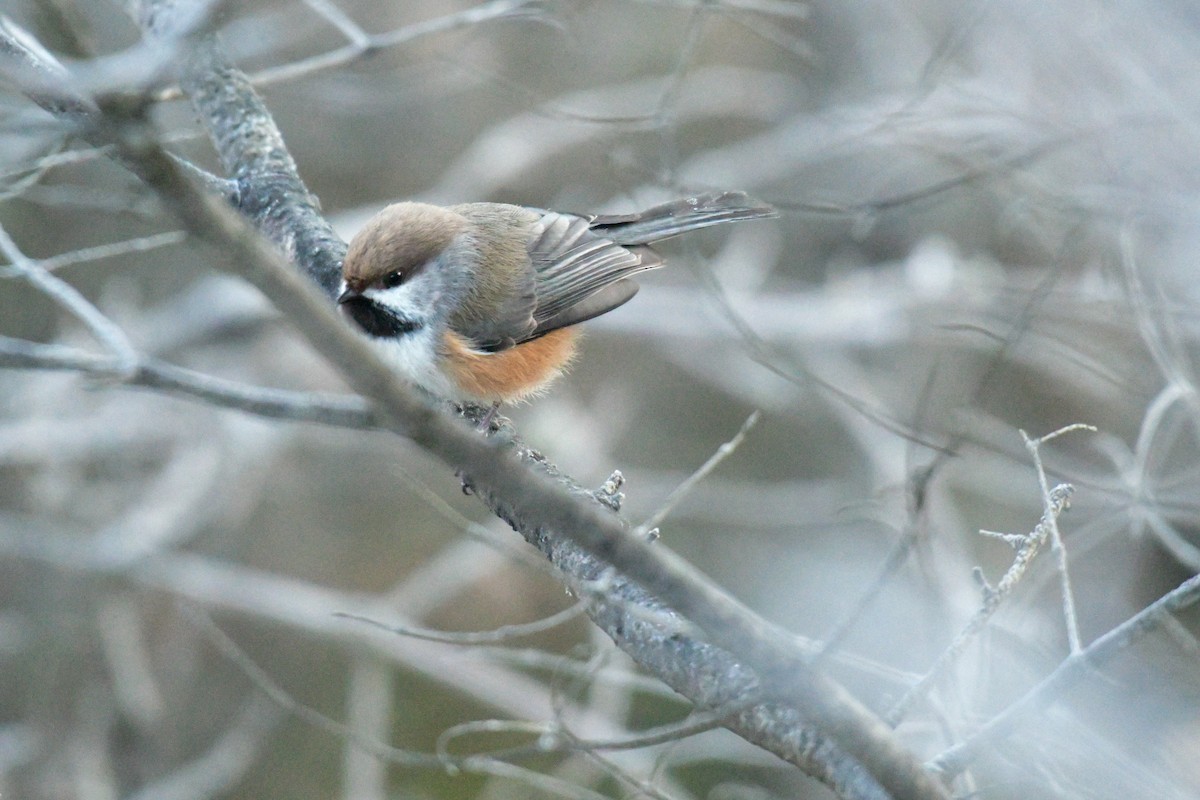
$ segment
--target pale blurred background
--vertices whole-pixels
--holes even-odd
[[[1189,2],[805,3],[771,0],[547,2],[322,69],[307,60],[342,48],[352,27],[380,34],[452,14],[472,3],[284,0],[234,5],[222,30],[227,49],[260,85],[304,177],[344,237],[391,199],[495,200],[581,211],[620,211],[707,189],[742,189],[779,207],[780,219],[712,229],[666,245],[669,268],[645,276],[635,301],[590,325],[579,364],[542,399],[510,411],[523,437],[587,486],[623,471],[629,520],[645,519],[757,409],[763,414],[742,445],[661,525],[662,540],[770,619],[816,641],[831,636],[870,591],[830,668],[881,714],[932,664],[982,602],[974,566],[994,585],[1013,561],[1013,549],[977,530],[1029,533],[1043,513],[1037,475],[1018,431],[1037,437],[1074,422],[1093,425],[1042,446],[1050,481],[1074,484],[1073,508],[1060,519],[1084,646],[1200,569],[1195,356],[1200,194],[1200,14]],[[341,736],[282,708],[204,620],[208,615],[292,701],[344,722],[366,737],[428,754],[445,732],[458,755],[537,740],[536,732],[454,733],[469,720],[554,721],[556,704],[574,731],[601,739],[686,717],[688,705],[640,675],[584,618],[498,647],[429,643],[375,631],[335,611],[461,632],[535,620],[571,604],[555,577],[474,539],[468,519],[519,554],[534,552],[461,491],[452,471],[391,436],[275,421],[58,372],[0,371],[0,798],[485,798],[662,796],[721,800],[831,796],[823,787],[724,731],[624,753],[544,755],[515,762],[546,778],[382,765]],[[1200,674],[1194,612],[1139,642],[988,752],[955,791],[977,798],[1188,798],[1200,794]],[[57,270],[123,328],[141,352],[229,379],[289,389],[343,391],[335,375],[255,292],[213,269],[214,254],[167,236],[144,249]],[[38,259],[175,230],[150,194],[7,86],[0,91],[0,223],[25,253]],[[1055,669],[1069,651],[1054,556],[1047,547],[981,636],[897,732],[922,759],[960,741]],[[0,8],[77,69],[138,39],[115,1],[0,0]],[[0,335],[90,347],[83,330],[25,282],[0,279]],[[172,101],[155,115],[179,153],[218,168],[186,102]],[[904,540],[913,548],[897,571],[879,580],[889,553]],[[271,70],[294,63],[299,74],[276,81]]]

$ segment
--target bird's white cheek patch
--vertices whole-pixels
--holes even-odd
[[[413,321],[422,322],[429,318],[430,309],[427,304],[417,302],[413,296],[409,286],[404,285],[388,289],[369,289],[363,293],[365,297],[381,304],[405,318]]]

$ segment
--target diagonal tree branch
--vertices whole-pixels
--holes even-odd
[[[413,394],[330,309],[328,303],[234,212],[194,186],[143,129],[128,135],[121,148],[193,236],[220,249],[224,265],[261,288],[357,391],[374,401],[381,426],[405,436],[470,476],[480,497],[502,518],[550,558],[579,593],[591,596],[590,616],[625,650],[702,708],[712,708],[770,686],[779,703],[765,703],[737,718],[754,723],[743,730],[731,723],[732,730],[816,775],[848,798],[886,797],[880,783],[900,798],[943,797],[943,790],[897,743],[889,730],[844,690],[806,667],[802,650],[790,635],[770,624],[717,587],[671,551],[629,536],[621,521],[585,497],[591,494],[560,474],[537,453],[512,442],[486,440]],[[700,627],[711,641],[680,633],[692,626]],[[801,715],[815,722],[816,731],[801,724]],[[863,754],[856,759],[846,756],[855,749]],[[816,730],[833,730],[832,738]]]

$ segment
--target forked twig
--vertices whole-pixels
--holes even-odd
[[[1070,484],[1061,484],[1049,489],[1037,447],[1042,443],[1073,430],[1096,430],[1090,426],[1077,424],[1062,428],[1033,441],[1021,430],[1021,435],[1033,454],[1044,501],[1042,517],[1029,534],[1012,535],[981,531],[985,535],[1000,537],[1018,550],[1013,561],[996,586],[989,585],[977,567],[975,574],[982,587],[983,601],[981,606],[935,661],[925,675],[898,700],[885,717],[888,724],[897,725],[917,701],[921,699],[958,659],[971,641],[987,624],[1005,599],[1011,594],[1047,541],[1056,542],[1063,563],[1066,557],[1058,538],[1057,517],[1067,508],[1074,489]],[[1074,621],[1074,607],[1072,602],[1069,607],[1068,631]],[[1077,630],[1070,652],[1077,652]],[[1064,591],[1069,592],[1069,582],[1064,582]]]

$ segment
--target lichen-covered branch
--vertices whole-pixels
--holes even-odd
[[[238,184],[237,207],[331,298],[336,293],[345,245],[320,213],[319,203],[300,179],[298,170],[264,104],[241,71],[226,62],[214,41],[202,42],[189,60],[181,84],[206,126],[227,173]]]

